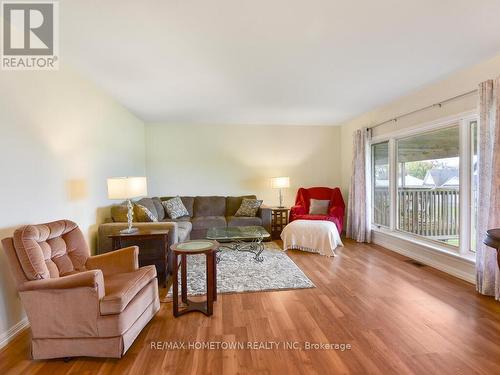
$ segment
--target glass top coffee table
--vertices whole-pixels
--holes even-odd
[[[215,240],[221,243],[228,243],[227,245],[221,244],[219,249],[224,248],[237,251],[249,252],[255,255],[254,259],[261,263],[264,259],[261,255],[264,249],[264,245],[262,241],[270,237],[270,235],[263,226],[243,226],[241,227],[210,228],[207,233],[207,239]],[[216,261],[220,261],[219,257]]]

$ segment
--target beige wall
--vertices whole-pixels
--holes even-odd
[[[352,133],[359,128],[372,125],[425,106],[434,104],[442,100],[476,89],[480,82],[500,76],[500,54],[494,58],[455,73],[434,84],[425,87],[390,103],[342,124],[341,133],[342,157],[342,167],[341,172],[343,193],[346,198],[351,176],[352,146]],[[472,95],[446,104],[441,107],[421,112],[377,128],[373,134],[377,135],[404,128],[417,127],[421,124],[455,114],[477,108],[477,95]]]
[[[99,208],[109,205],[106,190],[106,177],[113,176],[145,174],[144,153],[144,124],[98,90],[88,82],[69,71],[49,72],[0,72],[0,169],[1,173],[0,194],[0,238],[11,235],[15,227],[29,223],[37,223],[66,218],[76,220],[91,242],[102,212]],[[22,320],[24,315],[8,270],[4,253],[0,250],[0,343],[9,330]]]
[[[318,185],[323,186],[339,186],[341,180],[339,164],[340,160],[340,127],[302,126],[177,126],[158,124],[147,124],[146,129],[147,159],[148,181],[151,195],[233,195],[254,193],[269,205],[277,204],[277,192],[270,188],[270,178],[274,176],[289,176],[291,180],[291,188],[286,191],[286,205],[292,205],[298,187]]]

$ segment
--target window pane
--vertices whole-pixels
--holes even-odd
[[[373,215],[372,219],[374,224],[388,227],[390,222],[390,205],[389,182],[389,165],[388,142],[372,145],[372,184],[373,188],[372,197],[372,209]]]
[[[402,139],[397,142],[398,194],[398,229],[455,246],[459,247],[459,193],[460,189],[459,176],[460,147],[459,142],[459,125]]]
[[[471,194],[471,241],[470,248],[472,251],[476,251],[477,210],[478,192],[478,173],[477,169],[478,153],[478,130],[477,121],[470,122],[471,128]]]

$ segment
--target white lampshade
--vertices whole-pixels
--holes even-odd
[[[275,177],[271,179],[271,182],[272,188],[280,189],[283,188],[289,188],[290,186],[290,181],[289,177]]]
[[[129,199],[148,195],[147,194],[147,184],[146,177],[118,177],[114,178],[107,178],[108,194],[108,198],[111,199],[121,200],[122,199]]]

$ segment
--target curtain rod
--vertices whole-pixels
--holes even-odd
[[[382,125],[386,124],[390,122],[396,122],[400,119],[411,115],[419,112],[438,107],[440,108],[443,104],[465,97],[478,92],[479,90],[475,89],[453,97],[444,100],[437,103],[420,108],[413,111],[402,114],[393,118],[376,124],[367,128],[367,130],[371,130]]]

